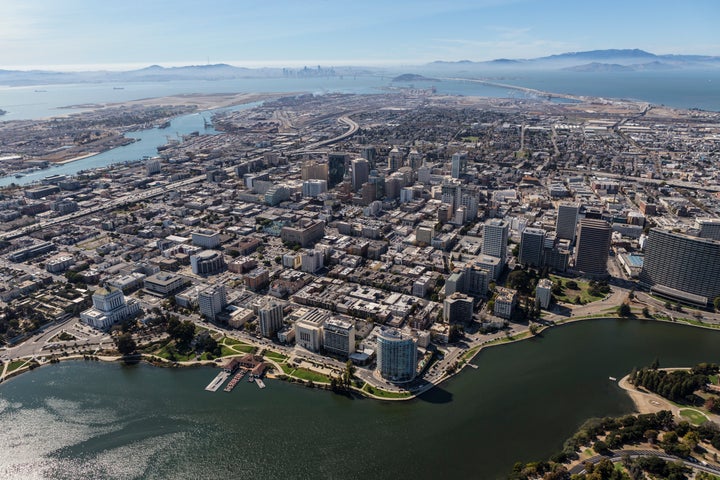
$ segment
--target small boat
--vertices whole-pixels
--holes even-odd
[[[609,379],[609,380],[613,381],[617,381],[618,380],[614,377],[610,376]]]
[[[17,173],[16,175],[15,173],[15,178],[20,178],[24,177],[24,174],[22,173]]]
[[[250,374],[248,378],[248,382],[254,382],[254,375],[252,374]]]
[[[114,90],[124,90],[124,87],[113,87]]]

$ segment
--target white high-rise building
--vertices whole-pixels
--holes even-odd
[[[509,228],[509,223],[501,219],[490,219],[484,224],[483,243],[482,254],[500,258],[500,269],[505,265],[507,254],[507,247]]]
[[[323,268],[324,264],[324,256],[322,251],[313,249],[311,249],[303,252],[301,256],[301,270],[310,273],[314,273],[318,271]]]
[[[216,316],[224,309],[227,304],[225,285],[213,285],[199,291],[198,296],[198,302],[200,314],[212,320],[215,320]]]

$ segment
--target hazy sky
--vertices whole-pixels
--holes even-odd
[[[368,65],[424,63],[435,60],[487,60],[497,58],[528,58],[571,51],[613,48],[639,48],[656,53],[686,53],[720,55],[720,0],[571,0],[413,0],[291,0],[0,0],[0,68],[92,65],[124,67],[132,66],[218,63],[223,62],[245,66],[271,65],[276,66],[364,64]]]

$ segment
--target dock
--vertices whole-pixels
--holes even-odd
[[[242,369],[237,373],[235,375],[224,389],[225,392],[231,392],[234,388],[241,380],[243,378],[247,371],[246,369]]]
[[[220,387],[227,379],[231,375],[225,371],[219,373],[205,388],[206,391],[216,392]]]
[[[257,378],[256,377],[255,382],[260,389],[264,389],[266,386],[263,381],[259,378]]]

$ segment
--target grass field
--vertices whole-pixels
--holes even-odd
[[[15,370],[16,370],[25,364],[27,362],[24,360],[15,360],[8,365],[7,372],[9,373]]]
[[[685,418],[691,423],[695,425],[701,425],[708,421],[707,417],[695,410],[689,409],[682,409],[679,413],[681,417]]]
[[[605,295],[595,296],[591,295],[589,292],[590,287],[588,282],[576,279],[569,279],[550,275],[550,279],[556,284],[561,279],[563,287],[563,293],[560,295],[556,295],[557,300],[568,303],[575,303],[578,296],[583,304],[594,302],[602,299]],[[578,289],[571,289],[566,286],[569,281],[574,281],[577,285]]]
[[[407,392],[392,392],[380,389],[374,388],[367,384],[366,383],[362,390],[378,397],[387,398],[407,398],[411,396],[411,393]]]

